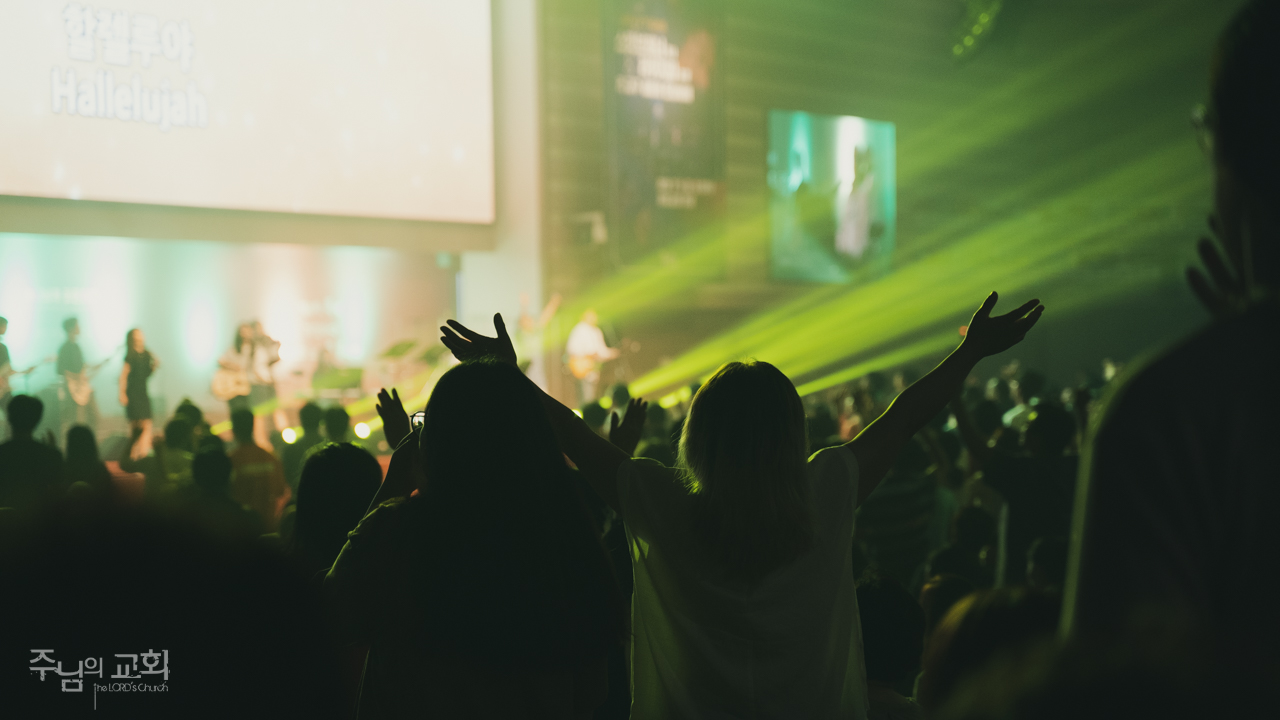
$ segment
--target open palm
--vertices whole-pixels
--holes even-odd
[[[998,293],[992,292],[975,313],[968,327],[962,347],[983,357],[1000,353],[1019,343],[1030,329],[1039,321],[1045,307],[1036,299],[1030,300],[1007,314],[992,317],[991,313],[998,300]]]
[[[494,315],[494,324],[497,337],[489,337],[478,334],[455,320],[448,320],[447,325],[440,328],[442,334],[441,341],[461,362],[483,358],[492,358],[517,367],[516,353],[500,313]]]

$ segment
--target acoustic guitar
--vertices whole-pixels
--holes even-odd
[[[237,397],[250,395],[250,384],[247,374],[243,371],[220,368],[214,373],[210,389],[215,398],[225,402]]]
[[[79,373],[65,374],[65,380],[68,393],[75,404],[79,406],[86,406],[92,398],[93,390],[91,382],[96,373],[112,359],[109,355],[108,358],[94,365],[82,369]]]

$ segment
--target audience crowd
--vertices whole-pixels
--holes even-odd
[[[252,412],[235,410],[228,439],[214,434],[199,408],[184,400],[144,457],[130,457],[128,441],[104,460],[88,427],[72,426],[64,439],[35,437],[42,401],[17,394],[6,407],[11,439],[0,448],[0,616],[5,618],[3,715],[17,717],[68,715],[67,676],[104,678],[124,652],[163,658],[163,690],[86,693],[103,714],[132,717],[467,718],[998,718],[1267,716],[1274,703],[1264,689],[1280,678],[1280,617],[1269,605],[1276,588],[1280,479],[1269,446],[1279,431],[1280,376],[1265,345],[1280,320],[1273,291],[1280,283],[1280,142],[1271,129],[1280,112],[1280,3],[1255,0],[1224,31],[1213,63],[1209,103],[1196,115],[1216,172],[1214,230],[1188,280],[1215,320],[1180,344],[1113,373],[1054,379],[1009,359],[989,378],[976,374],[977,363],[1017,346],[1046,310],[1035,300],[998,315],[995,292],[981,302],[956,350],[932,370],[903,366],[801,399],[789,378],[765,361],[731,362],[670,408],[630,397],[625,386],[574,412],[525,378],[500,315],[492,338],[450,320],[441,340],[460,362],[440,378],[416,426],[394,391],[378,394],[390,464],[347,440],[350,418],[341,408],[303,407],[300,440],[279,450],[258,445]],[[41,653],[56,653],[57,668],[33,668]]]

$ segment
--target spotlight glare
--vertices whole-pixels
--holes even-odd
[[[354,432],[357,437],[361,439],[366,439],[370,436],[371,432],[370,426],[364,422],[355,423]]]
[[[297,432],[292,428],[285,428],[282,432],[282,438],[286,444],[294,444],[298,438]]]

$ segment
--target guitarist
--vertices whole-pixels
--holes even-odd
[[[597,390],[600,378],[600,367],[604,362],[618,358],[620,351],[607,345],[603,332],[598,324],[598,315],[594,309],[588,309],[582,315],[579,323],[574,326],[569,335],[566,348],[569,369],[578,382],[579,404],[589,403],[597,399]]]
[[[62,400],[62,429],[61,436],[65,436],[65,432],[72,424],[85,424],[96,431],[98,412],[95,397],[91,388],[82,350],[77,341],[81,331],[77,318],[71,317],[65,320],[62,326],[67,338],[57,353],[57,372],[64,382],[60,396]],[[77,391],[82,388],[84,394],[77,398]]]
[[[5,412],[7,418],[7,408],[12,396],[11,388],[9,384],[11,358],[7,346],[0,341],[0,412]],[[8,322],[6,318],[0,316],[0,339],[6,334]]]
[[[243,323],[238,326],[231,346],[218,361],[221,370],[225,371],[236,381],[228,384],[227,400],[230,412],[242,409],[251,409],[250,400],[251,389],[249,379],[253,363],[254,333],[252,325],[248,323]]]

